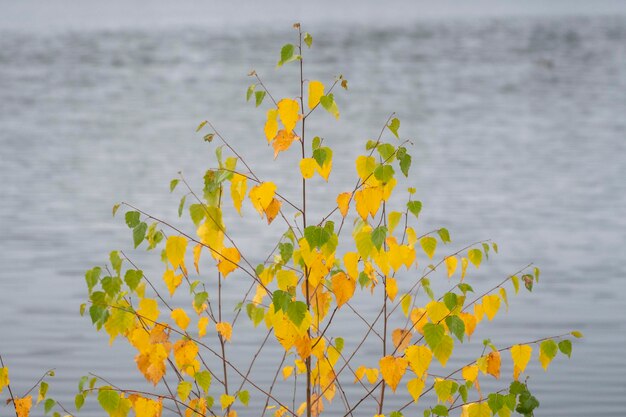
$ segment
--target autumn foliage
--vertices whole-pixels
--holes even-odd
[[[98,330],[105,330],[111,342],[122,338],[134,348],[137,369],[157,391],[152,393],[117,387],[96,375],[82,378],[74,405],[77,413],[91,395],[110,417],[178,415],[182,417],[255,415],[292,416],[345,415],[400,417],[406,415],[508,416],[514,413],[530,416],[539,404],[522,377],[534,355],[545,370],[558,352],[570,356],[572,344],[568,336],[581,337],[578,331],[502,347],[485,340],[482,352],[463,366],[447,369],[456,350],[471,338],[478,326],[495,318],[522,287],[530,291],[539,279],[539,269],[530,265],[512,273],[492,288],[477,290],[471,282],[471,273],[498,252],[498,245],[487,240],[474,243],[440,256],[441,247],[452,242],[447,228],[423,231],[418,227],[422,203],[416,199],[416,189],[397,190],[399,176],[410,178],[410,144],[400,132],[400,120],[392,114],[381,126],[377,139],[366,142],[363,154],[354,161],[354,186],[330,198],[334,209],[321,218],[312,219],[307,210],[307,181],[316,176],[332,182],[333,165],[350,163],[333,156],[332,141],[313,136],[305,128],[308,118],[340,117],[335,95],[349,87],[342,75],[327,83],[304,78],[304,55],[314,39],[296,24],[296,43],[283,46],[277,66],[298,65],[300,76],[297,96],[275,99],[255,71],[249,74],[256,81],[247,89],[246,98],[265,110],[266,122],[258,129],[259,146],[271,145],[267,160],[275,159],[292,147],[300,147],[299,172],[289,174],[301,190],[300,201],[288,200],[272,180],[259,177],[242,155],[208,120],[197,126],[208,146],[216,149],[216,165],[205,172],[203,190],[194,190],[182,176],[171,181],[170,191],[184,190],[178,213],[189,212],[190,227],[182,229],[126,202],[113,207],[114,216],[122,211],[136,248],[161,251],[162,277],[149,279],[125,252],[111,251],[108,264],[94,267],[85,273],[89,300],[80,308]],[[258,242],[267,252],[266,262],[254,266],[238,244],[222,214],[230,205],[240,215],[247,204],[261,217],[260,225],[282,222],[285,230],[279,242]],[[259,351],[245,366],[233,358],[242,315],[261,333]],[[264,344],[275,344],[284,355],[270,382],[253,379],[250,371],[265,353]],[[358,342],[349,344],[333,325],[342,314],[366,323],[366,332],[350,337]],[[224,305],[222,293],[230,280],[246,280],[251,287],[237,306]],[[370,320],[360,315],[354,300],[358,295],[377,307],[378,315]],[[31,396],[10,397],[18,417],[28,416],[32,403]],[[42,393],[38,401],[45,401],[45,411],[75,415]],[[376,359],[363,364],[357,353],[366,346],[379,353]],[[508,380],[495,392],[482,390],[481,380]],[[433,279],[448,281],[449,290],[437,295],[430,286]],[[9,385],[8,368],[0,367],[0,391]],[[186,303],[175,305],[172,297],[183,289],[189,296]],[[393,193],[404,193],[404,203],[396,208],[391,202]],[[512,364],[513,373],[504,375],[502,371],[505,360]],[[355,385],[359,396],[345,394],[347,385]],[[275,390],[277,379],[291,387],[287,390]],[[388,407],[390,395],[401,399]]]

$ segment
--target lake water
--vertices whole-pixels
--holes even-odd
[[[536,416],[622,416],[626,407],[626,317],[624,313],[626,220],[626,13],[616,3],[604,13],[588,13],[580,3],[582,16],[573,16],[565,9],[507,17],[484,13],[462,18],[452,12],[420,18],[419,10],[410,9],[395,25],[390,11],[378,21],[376,11],[360,12],[341,25],[318,10],[307,29],[314,34],[314,46],[306,56],[306,78],[328,80],[340,72],[349,80],[349,91],[336,94],[342,115],[338,123],[322,113],[310,124],[310,133],[322,136],[335,150],[335,184],[313,183],[321,188],[309,194],[313,219],[331,206],[321,198],[346,190],[354,181],[352,163],[364,140],[375,137],[392,111],[402,120],[401,134],[414,142],[411,181],[424,205],[418,231],[444,226],[451,231],[454,249],[483,238],[498,242],[501,252],[471,276],[473,287],[485,290],[531,261],[542,268],[541,281],[532,294],[523,293],[512,299],[509,313],[500,315],[458,352],[457,365],[480,355],[482,337],[490,336],[498,347],[580,329],[587,337],[575,341],[572,359],[558,356],[545,374],[534,359],[529,369],[531,388],[542,402]],[[248,71],[254,67],[277,97],[298,95],[296,67],[274,70],[280,46],[295,39],[284,13],[271,25],[267,10],[229,24],[208,12],[206,26],[200,13],[161,14],[155,25],[106,8],[101,15],[82,6],[83,18],[68,18],[60,8],[49,21],[44,18],[52,6],[11,6],[4,1],[0,29],[0,141],[2,197],[0,201],[0,353],[10,366],[13,389],[22,394],[47,368],[57,368],[50,394],[71,406],[79,376],[91,371],[125,387],[145,387],[133,361],[133,351],[118,341],[109,348],[106,335],[95,332],[88,319],[78,316],[78,307],[85,299],[84,270],[104,262],[110,249],[130,251],[131,237],[121,218],[111,220],[110,207],[117,201],[128,201],[161,218],[175,219],[179,195],[170,195],[167,185],[180,169],[198,187],[203,170],[211,166],[212,150],[193,129],[208,117],[243,154],[262,178],[275,181],[288,197],[298,200],[296,152],[288,150],[272,163],[262,132],[264,111],[244,102]],[[243,219],[229,217],[226,221],[239,244],[255,263],[262,261],[283,229],[278,223],[264,228],[249,206]],[[281,353],[270,347],[268,359],[256,365],[253,372],[262,386],[268,386]],[[350,313],[335,329],[353,347],[364,328]],[[163,269],[156,254],[137,252],[131,256],[149,276],[158,277]],[[234,273],[226,283],[226,303],[239,301],[249,282]],[[254,338],[239,336],[240,350],[230,353],[244,364],[256,346]],[[377,361],[378,346],[364,349],[361,361]],[[347,378],[345,390],[353,399],[362,391]],[[102,415],[91,404],[80,415]],[[370,317],[374,308],[363,304],[363,314]],[[371,409],[358,409],[356,415],[372,415]],[[241,319],[242,333],[251,327]],[[390,409],[404,401],[388,402]]]

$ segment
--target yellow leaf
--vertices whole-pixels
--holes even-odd
[[[241,215],[242,202],[245,197],[247,189],[247,178],[244,176],[234,172],[231,182],[231,197],[233,201],[233,204],[239,214]]]
[[[465,277],[466,273],[469,262],[467,258],[462,257],[461,261],[462,267],[461,282]]]
[[[410,317],[414,327],[418,332],[423,333],[423,329],[424,325],[428,322],[428,319],[426,311],[424,308],[414,308],[411,312]]]
[[[365,374],[367,379],[370,384],[374,384],[378,379],[379,374],[379,370],[376,368],[369,368],[365,370]]]
[[[415,403],[417,403],[425,386],[425,380],[421,378],[414,378],[407,383],[407,389],[412,398]]]
[[[309,109],[312,109],[318,105],[320,101],[320,97],[324,95],[324,85],[320,82],[316,80],[311,80],[308,85],[309,89],[309,94],[308,103]]]
[[[492,413],[490,408],[487,402],[483,402],[479,403],[474,403],[470,404],[467,408],[468,412],[468,417],[491,417]]]
[[[207,331],[207,327],[210,320],[206,317],[201,317],[198,322],[197,327],[198,325],[198,333],[200,338],[206,335]]]
[[[199,349],[197,344],[191,340],[180,340],[175,343],[173,347],[175,363],[178,369],[192,377],[199,371],[200,367],[199,361],[196,358]]]
[[[344,255],[343,259],[347,274],[353,279],[357,279],[359,274],[358,271],[358,261],[359,257],[358,253],[352,252],[348,252]]]
[[[392,235],[399,222],[404,214],[400,212],[394,211],[388,214],[388,224],[389,234]]]
[[[291,131],[295,128],[296,124],[300,117],[299,114],[299,105],[297,101],[292,99],[285,98],[278,102],[278,115],[286,130]]]
[[[177,288],[182,282],[182,274],[175,275],[174,271],[167,268],[163,275],[163,279],[168,289],[171,297],[173,295]]]
[[[283,377],[285,380],[291,376],[293,372],[294,368],[293,366],[285,366],[282,371]]]
[[[342,272],[338,272],[332,276],[331,281],[331,285],[332,291],[336,298],[337,305],[339,308],[345,303],[350,300],[354,293],[356,285],[356,280]]]
[[[431,351],[427,346],[419,345],[413,345],[406,348],[405,354],[411,368],[420,379],[427,371],[430,365],[433,355]]]
[[[396,388],[405,372],[408,365],[408,361],[404,358],[400,358],[392,356],[384,356],[379,362],[380,369],[384,380],[392,389],[395,393]]]
[[[0,393],[3,391],[4,387],[8,386],[10,383],[9,375],[9,371],[8,367],[4,367],[0,368]]]
[[[347,192],[345,192],[338,195],[336,201],[341,214],[342,214],[342,217],[346,217],[347,214],[349,209],[349,205],[351,198],[351,193]]]
[[[489,353],[487,357],[487,373],[493,376],[499,380],[500,374],[501,360],[500,351],[494,351]]]
[[[473,314],[463,312],[459,314],[459,316],[463,321],[465,326],[465,333],[468,337],[472,335],[476,327],[477,323],[476,317]]]
[[[314,158],[304,158],[302,159],[301,159],[299,164],[302,177],[306,179],[312,178],[315,172],[317,163]]]
[[[268,225],[269,224],[273,223],[272,222],[276,217],[280,211],[282,203],[281,201],[275,198],[274,197],[268,207],[264,210],[266,217]]]
[[[531,358],[532,351],[532,347],[529,345],[514,345],[511,349],[511,356],[513,361],[514,367],[514,379],[517,380],[520,373],[524,372],[525,369]]]
[[[276,109],[271,109],[267,111],[267,120],[265,124],[264,130],[268,143],[276,136],[278,129],[278,120],[277,122],[278,110]]]
[[[156,300],[147,298],[142,298],[139,303],[139,309],[136,311],[139,316],[147,321],[147,325],[151,326],[155,323],[159,316],[158,304]]]
[[[500,306],[500,297],[497,295],[485,295],[482,299],[482,303],[484,311],[490,322],[494,318],[498,311]]]
[[[198,244],[194,246],[193,250],[194,262],[194,266],[198,274],[199,274],[199,262],[201,254],[202,248],[202,244]]]
[[[180,308],[177,308],[172,311],[170,315],[171,317],[177,325],[177,326],[183,330],[187,330],[185,329],[189,326],[190,319],[184,310]]]
[[[293,131],[284,129],[285,130],[280,130],[272,142],[272,146],[274,150],[274,158],[276,158],[279,153],[286,150],[290,148],[291,144],[296,140],[299,140],[299,138]]]
[[[280,290],[288,292],[297,286],[298,277],[293,270],[279,270],[276,274],[278,287]]]
[[[133,409],[135,413],[135,417],[161,417],[162,409],[162,402],[142,397],[137,396],[132,399],[133,403]]]
[[[395,329],[392,333],[392,340],[397,352],[403,352],[410,343],[412,335],[410,331],[402,329]]]
[[[443,320],[449,313],[449,311],[445,304],[445,303],[437,301],[431,301],[426,305],[426,309],[428,316],[432,322],[436,324]]]
[[[470,382],[474,382],[478,376],[478,372],[479,370],[477,365],[468,365],[470,366],[465,366],[462,370],[462,375],[465,380]]]
[[[238,250],[234,248],[223,248],[217,266],[218,270],[223,274],[224,278],[233,271],[237,269],[240,259],[240,254]]]
[[[28,417],[32,406],[32,397],[31,395],[21,398],[15,398],[14,401],[15,410],[18,417]]]
[[[189,403],[188,407],[185,411],[185,417],[202,417],[206,416],[207,408],[206,399],[201,397],[201,398],[192,399]]]
[[[394,300],[398,292],[398,290],[397,283],[395,278],[388,277],[386,280],[385,290],[387,295],[391,301],[395,301]]]
[[[452,276],[456,270],[458,263],[458,259],[454,256],[450,256],[445,259],[445,262],[447,270],[448,278],[452,277]]]
[[[265,213],[265,209],[270,205],[274,197],[276,189],[276,185],[271,182],[264,182],[250,189],[249,197],[252,203],[255,208],[261,215],[262,218]]]
[[[186,238],[182,236],[171,236],[167,239],[166,246],[166,255],[168,260],[172,265],[174,270],[180,266],[180,265],[184,265],[184,258],[188,242]]]
[[[216,329],[221,336],[227,341],[231,341],[232,331],[232,326],[227,322],[220,322],[216,324]]]
[[[321,177],[326,181],[328,181],[329,176],[332,170],[332,157],[329,157],[321,166],[316,162],[316,170]]]
[[[356,158],[356,167],[357,173],[360,179],[364,182],[371,176],[374,171],[376,167],[376,159],[372,156],[366,156],[362,155]]]
[[[222,410],[223,410],[231,406],[235,400],[235,397],[230,395],[224,394],[223,393],[220,397],[220,402]]]

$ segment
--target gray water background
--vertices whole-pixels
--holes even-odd
[[[310,194],[313,212],[320,215],[330,207],[317,199],[346,190],[353,182],[352,162],[364,140],[375,137],[391,111],[398,112],[403,136],[414,141],[411,179],[424,206],[417,231],[447,226],[454,240],[451,250],[482,238],[498,242],[501,251],[470,278],[477,289],[486,289],[531,261],[542,268],[541,281],[533,293],[512,298],[509,314],[500,315],[459,352],[458,365],[480,354],[481,338],[489,336],[499,347],[578,329],[587,337],[574,342],[573,358],[557,357],[545,375],[533,358],[530,383],[542,403],[536,416],[621,416],[626,406],[626,322],[623,305],[626,233],[626,16],[617,2],[598,11],[579,1],[560,8],[494,12],[489,6],[474,14],[455,9],[425,9],[402,2],[404,9],[360,8],[354,3],[351,17],[275,1],[268,10],[255,6],[235,18],[235,5],[198,13],[190,6],[127,7],[117,3],[98,11],[83,5],[1,2],[0,8],[0,228],[0,353],[10,367],[13,389],[23,393],[47,368],[57,368],[50,393],[65,404],[72,404],[79,376],[92,371],[124,387],[144,386],[133,362],[133,351],[119,342],[108,348],[106,335],[95,333],[87,318],[78,316],[78,307],[86,298],[83,271],[105,261],[110,249],[129,250],[131,237],[121,218],[111,219],[110,206],[126,200],[162,218],[175,219],[179,195],[169,195],[168,184],[180,169],[198,187],[203,170],[211,166],[211,150],[193,129],[207,117],[240,149],[261,177],[277,182],[285,194],[297,200],[298,190],[285,172],[296,172],[296,151],[285,152],[273,164],[262,134],[264,111],[243,102],[250,68],[258,70],[276,97],[296,96],[296,67],[274,70],[280,45],[294,39],[288,23],[300,19],[316,41],[306,57],[306,77],[328,81],[339,72],[349,80],[349,92],[336,94],[342,115],[338,123],[322,113],[311,123],[311,132],[324,137],[335,150],[335,183]],[[249,206],[243,219],[226,219],[239,244],[259,263],[283,229],[262,227]],[[138,252],[131,255],[150,277],[161,275],[158,255]],[[226,300],[236,302],[248,281],[236,276],[228,280]],[[351,347],[359,334],[351,316],[336,329]],[[268,359],[254,369],[265,386],[275,363]],[[256,349],[254,341],[240,338],[242,362]],[[379,347],[366,349],[362,361],[376,361]],[[102,414],[88,405],[82,416]],[[362,392],[347,381],[349,395]]]

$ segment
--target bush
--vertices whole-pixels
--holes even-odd
[[[158,251],[164,266],[163,283],[151,282],[124,252],[111,251],[108,265],[94,267],[85,274],[90,299],[81,308],[98,330],[104,329],[112,341],[121,337],[136,349],[137,369],[159,392],[147,392],[117,387],[98,376],[82,377],[75,401],[77,412],[91,394],[110,416],[159,416],[163,413],[188,417],[212,415],[323,415],[368,415],[397,417],[421,409],[424,415],[507,416],[515,412],[529,417],[539,403],[521,378],[534,350],[545,370],[559,351],[569,357],[572,345],[567,336],[581,337],[579,331],[498,348],[487,338],[480,356],[451,370],[444,369],[461,347],[485,319],[491,321],[523,285],[530,292],[539,279],[539,268],[528,265],[487,290],[476,290],[465,279],[499,249],[496,243],[481,241],[436,257],[439,248],[451,242],[449,230],[442,228],[425,233],[416,229],[422,207],[411,187],[403,197],[391,199],[401,176],[408,178],[412,160],[397,117],[390,115],[376,139],[366,142],[364,153],[356,158],[355,186],[331,198],[333,209],[321,218],[312,219],[307,190],[315,176],[332,182],[333,160],[342,165],[347,162],[335,157],[329,143],[304,129],[310,117],[340,117],[334,94],[347,87],[347,80],[340,75],[327,87],[321,81],[304,79],[304,54],[314,39],[296,24],[297,43],[282,46],[278,66],[297,65],[300,73],[297,97],[275,100],[255,70],[249,74],[256,80],[247,90],[246,100],[269,107],[263,131],[275,159],[291,147],[300,147],[299,172],[288,173],[301,189],[300,201],[287,199],[273,182],[260,178],[236,148],[206,120],[196,128],[215,151],[216,167],[206,170],[202,192],[196,192],[182,176],[170,182],[171,192],[184,188],[178,214],[188,211],[193,227],[191,232],[124,202],[112,208],[114,216],[122,208],[135,246]],[[284,233],[278,242],[257,242],[268,251],[266,260],[258,265],[237,245],[237,237],[228,230],[224,215],[234,211],[241,215],[243,204],[250,205],[266,223],[283,222]],[[250,284],[240,303],[226,306],[225,296],[244,278]],[[28,393],[17,398],[10,394],[17,416],[27,416],[33,402]],[[242,346],[251,341],[250,328],[258,328],[259,344],[250,358],[242,358]],[[488,380],[501,378],[502,361],[512,361],[512,382],[497,386]],[[430,282],[438,273],[448,279],[448,290],[436,295]],[[69,412],[46,396],[47,383],[38,381],[46,413],[54,407]],[[342,334],[337,322],[361,322],[364,332]],[[9,385],[8,367],[0,368],[0,389]],[[497,387],[493,392],[483,391],[480,384]],[[180,294],[181,287],[187,288],[188,296]],[[254,370],[262,361],[263,373]],[[275,365],[270,374],[264,370]]]

